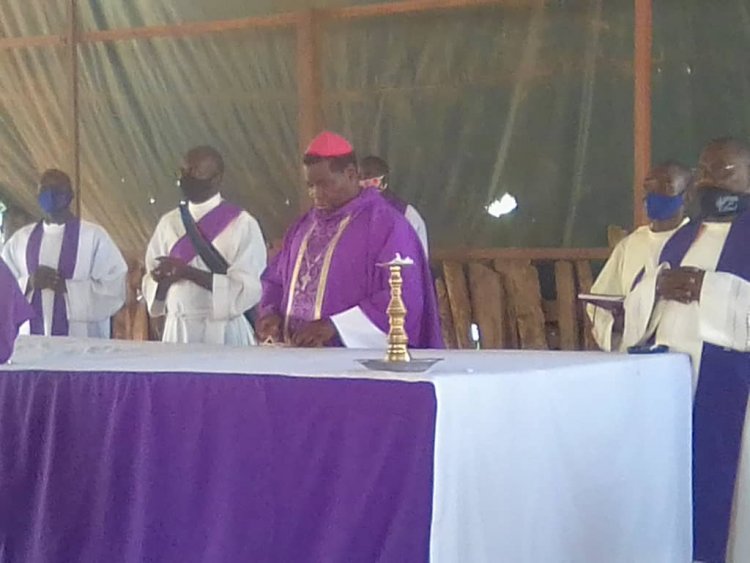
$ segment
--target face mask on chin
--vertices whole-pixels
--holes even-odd
[[[72,202],[73,196],[70,191],[51,188],[45,188],[39,193],[38,200],[39,206],[46,215],[53,215],[68,209]]]
[[[200,203],[206,200],[213,189],[212,183],[212,179],[200,179],[188,174],[183,174],[179,180],[178,184],[183,194],[188,201],[196,203]]]
[[[385,181],[385,176],[376,177],[365,179],[360,181],[360,187],[363,189],[369,189],[371,188],[381,192],[387,190],[387,184]]]
[[[750,203],[750,196],[746,194],[739,194],[720,187],[706,187],[700,189],[699,193],[701,216],[702,219],[725,219],[740,214],[746,210]]]
[[[682,194],[671,196],[653,193],[649,193],[646,197],[645,203],[648,217],[653,221],[663,221],[671,219],[677,216],[684,204],[684,198]]]

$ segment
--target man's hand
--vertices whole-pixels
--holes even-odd
[[[46,266],[39,266],[34,274],[29,281],[31,289],[36,290],[43,290],[45,289],[54,291],[57,293],[66,293],[66,288],[65,281],[56,270]]]
[[[188,265],[181,260],[170,257],[160,257],[156,259],[160,264],[151,272],[152,276],[159,286],[169,288],[173,283],[184,280],[189,281],[209,291],[212,291],[213,283],[213,276],[211,272],[203,271]]]
[[[698,302],[700,298],[705,271],[694,268],[683,267],[683,268],[664,270],[659,276],[656,287],[657,295],[663,299],[688,304],[694,302]]]
[[[186,278],[188,267],[183,261],[171,257],[165,256],[157,258],[158,266],[150,273],[155,281],[160,284],[165,283],[170,284]]]
[[[294,346],[311,348],[318,347],[322,347],[329,343],[337,334],[336,327],[330,319],[322,319],[308,323],[292,336],[292,343]]]
[[[256,324],[256,329],[260,342],[264,342],[269,340],[274,343],[280,342],[282,339],[282,326],[283,320],[281,316],[277,314],[270,314],[260,319]]]

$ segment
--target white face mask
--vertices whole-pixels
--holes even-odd
[[[362,189],[373,188],[381,192],[387,189],[387,184],[388,183],[384,182],[385,177],[383,174],[382,176],[365,179],[360,181],[360,186]]]

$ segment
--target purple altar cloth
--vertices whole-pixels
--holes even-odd
[[[0,562],[181,562],[277,562],[282,563],[347,562],[417,562],[429,560],[436,398],[430,383],[246,375],[53,372],[28,371],[0,373]]]

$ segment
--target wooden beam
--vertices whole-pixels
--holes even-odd
[[[634,161],[633,214],[634,227],[645,224],[646,218],[643,203],[644,194],[643,187],[643,182],[648,173],[651,166],[651,133],[652,108],[651,91],[652,66],[653,20],[653,9],[652,0],[634,0],[635,15],[634,76]]]
[[[528,8],[543,4],[545,0],[405,0],[396,2],[336,8],[321,11],[321,16],[327,19],[340,20],[358,19],[430,12],[491,6],[497,6],[507,8]]]
[[[282,13],[276,15],[223,20],[191,22],[187,22],[157,26],[106,30],[84,33],[81,38],[82,43],[108,42],[149,38],[168,38],[185,37],[252,29],[293,27],[297,23],[301,15],[297,13]]]
[[[321,129],[322,119],[322,87],[320,73],[320,66],[318,27],[316,13],[311,10],[298,17],[297,27],[297,67],[299,156],[303,154],[308,144]],[[303,182],[300,182],[300,210],[305,211],[309,206],[309,198]]]
[[[293,27],[308,16],[303,12],[286,12],[273,15],[210,21],[184,22],[162,25],[94,31],[80,34],[79,43],[111,42],[151,38],[175,38],[253,29]],[[527,8],[542,4],[545,0],[404,0],[389,3],[329,9],[318,11],[319,18],[338,20],[358,19],[420,13],[424,12],[474,8],[486,6],[496,6],[508,8]],[[37,36],[0,38],[0,50],[9,49],[65,45],[66,36],[50,36]]]
[[[40,47],[57,47],[65,45],[68,37],[60,35],[46,35],[44,36],[12,37],[0,38],[0,50],[17,49]]]
[[[609,249],[603,248],[493,248],[485,249],[463,248],[436,250],[431,253],[431,261],[454,261],[465,262],[481,260],[526,260],[539,261],[548,260],[552,261],[563,260],[606,260],[610,253]]]
[[[69,171],[74,188],[77,214],[80,218],[82,205],[80,159],[80,131],[79,108],[79,79],[78,56],[79,29],[77,0],[68,0],[67,7],[67,56],[68,70],[67,74],[68,86],[68,160]]]

